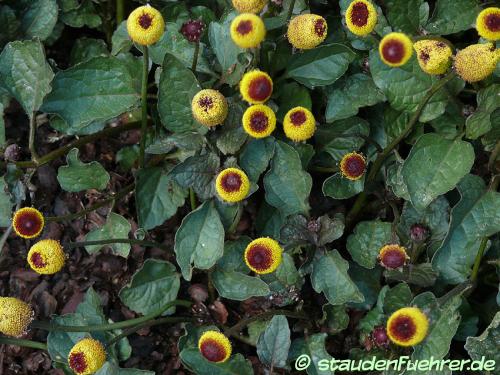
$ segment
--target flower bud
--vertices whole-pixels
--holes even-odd
[[[180,31],[185,38],[189,41],[195,43],[199,42],[203,33],[205,28],[205,24],[200,20],[189,20],[182,24]]]

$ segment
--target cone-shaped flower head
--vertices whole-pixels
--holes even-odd
[[[104,347],[100,341],[90,338],[84,338],[74,345],[68,356],[68,363],[71,369],[78,375],[91,375],[98,371],[104,364],[106,360],[106,352]]]
[[[199,42],[204,31],[205,25],[202,20],[193,20],[191,19],[183,23],[180,30],[181,34],[189,41],[195,43]]]
[[[249,107],[244,113],[242,121],[245,132],[254,138],[264,138],[270,135],[274,130],[276,126],[276,118],[275,114],[271,108],[265,105],[259,104]]]
[[[65,263],[65,254],[62,246],[58,241],[50,239],[44,239],[33,245],[30,249],[27,256],[27,260],[30,266],[36,273],[49,275],[53,274],[61,270]]]
[[[231,344],[229,340],[225,335],[220,332],[216,331],[207,331],[203,333],[198,342],[198,347],[201,354],[204,358],[211,362],[220,363],[227,361],[231,355],[232,349]]]
[[[380,249],[378,257],[381,265],[387,269],[395,269],[404,266],[409,258],[407,255],[405,248],[397,244],[389,244],[384,246]]]
[[[307,140],[313,136],[316,128],[316,123],[315,119],[313,115],[308,109],[299,106],[291,109],[285,116],[283,124],[284,131],[286,136],[290,139],[296,142]]]
[[[278,267],[282,260],[282,249],[278,242],[270,238],[264,237],[253,240],[246,248],[244,255],[245,262],[251,270],[258,274],[266,274],[274,272]]]
[[[240,13],[259,13],[263,10],[266,5],[268,1],[269,0],[232,0],[233,7]]]
[[[257,48],[266,36],[266,29],[264,23],[260,17],[251,13],[242,13],[233,20],[230,27],[230,31],[231,37],[235,44],[242,48]]]
[[[413,307],[406,307],[398,310],[391,315],[387,323],[386,330],[390,340],[394,343],[400,346],[415,346],[425,339],[428,332],[429,322],[427,317],[419,308]]]
[[[16,298],[10,297],[0,297],[0,332],[8,336],[19,337],[26,333],[29,325],[33,319],[34,313],[30,305]]]
[[[244,100],[251,104],[262,104],[266,102],[271,96],[273,92],[273,82],[270,76],[266,73],[259,70],[253,70],[244,74],[240,83],[240,92]]]
[[[420,40],[415,42],[413,46],[416,52],[419,64],[422,70],[428,74],[433,75],[445,74],[451,64],[452,50],[449,45],[442,41],[436,40]]]
[[[130,37],[135,43],[142,45],[150,45],[156,43],[163,35],[165,27],[165,23],[163,17],[159,11],[149,5],[137,7],[130,15],[127,20],[127,30]]]
[[[216,191],[221,199],[227,202],[233,203],[238,202],[246,198],[250,189],[250,183],[248,177],[242,170],[235,168],[227,168],[219,173],[216,179]]]
[[[366,159],[360,154],[356,152],[352,152],[347,154],[341,159],[340,166],[340,170],[342,175],[346,178],[354,181],[362,178],[365,173],[366,169]]]
[[[481,11],[478,16],[476,20],[476,28],[480,36],[488,40],[495,41],[500,39],[500,8],[496,7],[490,7]]]
[[[42,231],[44,227],[44,218],[40,211],[34,208],[29,207],[25,207],[20,209],[16,211],[13,217],[12,222],[14,232],[19,236],[26,239],[31,239],[39,236]]]
[[[385,64],[394,67],[398,67],[404,65],[411,57],[413,53],[412,43],[409,37],[402,33],[393,32],[383,37],[379,45],[379,53],[382,60]]]
[[[326,20],[321,16],[314,14],[305,14],[294,17],[289,23],[287,33],[287,37],[292,46],[298,49],[306,50],[315,48],[325,40],[327,36],[328,29]]]
[[[346,12],[345,18],[347,27],[353,34],[360,36],[365,36],[372,32],[375,27],[377,23],[377,12],[375,8],[371,2],[366,0],[353,0],[350,4]]]
[[[485,44],[477,44],[469,46],[457,52],[454,62],[454,68],[457,74],[466,82],[478,82],[490,76],[494,71],[499,58],[500,58],[500,50],[495,49],[495,46],[491,43],[487,43]]]
[[[199,92],[193,97],[192,104],[192,109],[193,117],[200,123],[208,127],[216,126],[223,123],[227,116],[228,112],[228,106],[226,98],[218,91],[211,89],[204,89]]]

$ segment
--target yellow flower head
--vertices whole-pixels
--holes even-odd
[[[15,212],[12,220],[12,224],[14,232],[19,236],[26,239],[31,239],[39,236],[42,231],[44,227],[44,218],[40,211],[34,208],[28,207],[24,207]]]
[[[138,7],[130,14],[127,20],[127,30],[130,37],[135,43],[142,45],[150,45],[156,43],[163,35],[165,27],[165,23],[162,15],[159,11],[148,4],[148,5]]]
[[[58,241],[50,239],[46,239],[38,242],[31,247],[27,257],[27,260],[31,268],[37,273],[49,275],[53,274],[61,270],[65,263],[65,254],[62,246]]]
[[[262,104],[266,102],[271,96],[273,92],[273,82],[270,76],[266,73],[259,70],[253,70],[244,74],[240,83],[240,92],[244,100],[251,104]]]
[[[476,20],[476,28],[480,36],[488,40],[495,41],[500,39],[500,8],[496,7],[490,7],[481,11],[478,16]]]
[[[375,8],[372,3],[366,0],[353,0],[350,4],[346,12],[345,18],[347,27],[353,34],[360,36],[365,36],[372,32],[375,27],[377,23],[377,12]]]
[[[221,199],[227,202],[234,203],[245,199],[249,192],[250,188],[250,183],[248,177],[242,170],[235,168],[227,168],[219,173],[216,179],[216,190]]]
[[[307,140],[313,136],[316,128],[316,123],[315,119],[313,115],[308,109],[299,106],[291,109],[285,116],[283,124],[284,131],[286,136],[290,139],[296,142],[303,141]]]
[[[360,154],[356,152],[352,152],[347,154],[341,159],[340,166],[340,170],[342,175],[348,179],[353,181],[358,180],[363,176],[366,170],[366,159]]]
[[[268,1],[269,0],[232,0],[233,7],[240,13],[260,13],[266,5]]]
[[[93,374],[99,370],[104,364],[106,360],[106,352],[104,347],[100,341],[90,338],[84,338],[74,345],[68,356],[68,363],[71,369],[78,375],[88,375]]]
[[[242,13],[233,20],[230,27],[230,31],[231,37],[235,44],[242,48],[254,48],[259,46],[266,36],[266,29],[264,23],[260,17],[251,13]]]
[[[225,335],[220,332],[211,330],[203,333],[198,342],[198,347],[201,354],[204,358],[211,362],[220,363],[227,361],[231,355],[232,349],[231,344],[229,340]]]
[[[16,298],[10,297],[0,297],[0,332],[8,336],[19,337],[26,333],[29,325],[33,319],[34,313],[30,305]]]
[[[413,52],[412,43],[409,37],[402,33],[392,32],[385,36],[381,41],[379,45],[379,53],[381,58],[384,63],[392,67],[398,67],[404,65],[411,57]]]
[[[304,49],[302,50],[312,49],[316,47],[326,39],[328,29],[326,20],[321,16],[314,14],[304,14],[294,17],[289,23],[287,33],[287,37],[292,46],[298,49]]]
[[[208,127],[216,126],[224,122],[228,113],[228,105],[225,97],[218,91],[211,89],[204,89],[199,92],[193,97],[192,104],[192,112],[195,119],[200,123]]]
[[[428,74],[435,75],[443,74],[447,71],[451,64],[452,50],[449,45],[442,41],[436,40],[420,40],[415,42],[413,46],[417,54],[419,64],[422,70]]]
[[[500,55],[492,43],[488,43],[484,44],[477,44],[469,46],[457,53],[454,60],[454,68],[457,74],[466,82],[475,82],[483,80],[493,73],[496,67]]]
[[[282,253],[283,251],[278,242],[270,238],[264,237],[253,240],[246,248],[244,254],[244,260],[248,267],[257,274],[266,274],[274,272],[278,267],[282,260]]]
[[[398,310],[391,315],[387,323],[386,330],[390,340],[400,346],[415,346],[424,340],[428,332],[429,322],[426,316],[419,308],[413,307],[406,307]]]
[[[384,246],[380,249],[378,258],[379,258],[380,263],[384,268],[389,269],[396,269],[400,267],[404,266],[409,258],[404,247],[397,244],[389,244]]]
[[[244,113],[242,121],[244,130],[252,137],[257,138],[264,138],[270,135],[275,130],[276,124],[276,118],[275,114],[271,108],[265,105],[260,104],[249,107]]]

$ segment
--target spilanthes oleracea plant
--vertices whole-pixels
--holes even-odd
[[[445,74],[448,69],[451,65],[451,58],[453,53],[451,47],[443,41],[437,40],[420,40],[415,42],[413,46],[415,50],[419,64],[422,70],[428,74],[435,75]]]
[[[7,336],[16,337],[23,336],[27,331],[29,326],[33,319],[34,315],[32,307],[25,302],[13,297],[0,297],[0,332]]]
[[[231,38],[236,45],[242,48],[257,48],[265,38],[266,34],[266,29],[264,23],[260,17],[252,13],[243,13],[235,17],[230,26]]]
[[[233,7],[239,12],[242,13],[260,13],[268,3],[268,0],[232,0]]]
[[[314,135],[316,128],[316,121],[313,114],[308,109],[304,107],[299,106],[291,109],[286,113],[283,123],[283,129],[287,138],[296,142],[304,141],[309,139]]]
[[[36,273],[50,275],[59,272],[65,264],[65,259],[66,259],[63,247],[58,241],[50,239],[45,239],[40,241],[39,241],[31,247],[26,259],[31,267]]]
[[[19,236],[26,239],[31,239],[35,238],[39,236],[43,230],[45,223],[44,217],[41,212],[34,208],[30,207],[26,207],[20,209],[15,212],[12,221],[12,226],[15,233]]]
[[[69,366],[74,373],[78,375],[91,375],[97,372],[104,364],[106,360],[106,352],[105,348],[101,342],[92,338],[84,338],[76,343],[69,352],[67,360]]]
[[[226,99],[219,91],[211,89],[205,89],[200,91],[193,97],[191,106],[193,116],[199,123],[208,127],[211,127],[222,124],[225,120],[228,114],[228,104]]]
[[[491,41],[495,41],[500,39],[500,7],[488,7],[480,12],[476,20],[476,28],[480,36],[486,39]]]
[[[202,356],[207,360],[211,362],[218,363],[222,363],[227,361],[230,357],[232,352],[232,348],[231,344],[229,340],[223,333],[214,330],[210,330],[203,333],[198,341],[198,348]]]
[[[231,203],[239,202],[246,198],[250,190],[250,182],[245,172],[237,168],[228,168],[221,171],[216,178],[216,190],[220,198],[224,201]]]
[[[251,104],[262,104],[269,100],[273,92],[273,82],[270,76],[266,73],[257,69],[248,72],[244,74],[242,78],[239,86],[241,95],[244,100]]]
[[[148,4],[137,8],[130,14],[127,20],[127,30],[130,37],[136,44],[147,46],[158,42],[164,33],[165,23],[162,15],[159,11]]]
[[[283,250],[277,241],[271,238],[263,237],[254,240],[247,245],[244,254],[244,259],[247,266],[253,271],[258,274],[268,274],[274,272],[282,262],[282,256]]]
[[[264,138],[272,134],[275,129],[276,125],[276,116],[274,112],[270,107],[261,104],[257,104],[249,107],[244,113],[242,120],[244,131],[249,135],[254,138]]]
[[[348,179],[353,181],[361,179],[365,173],[366,169],[366,160],[364,156],[356,152],[352,152],[343,156],[340,162],[340,169],[342,176]]]
[[[386,64],[392,67],[399,67],[405,65],[411,57],[413,53],[413,45],[411,39],[405,34],[397,32],[392,32],[392,33],[385,35],[379,44],[379,52],[381,60]]]
[[[388,319],[386,327],[387,334],[390,340],[396,345],[405,347],[414,346],[422,342],[426,338],[429,327],[429,321],[426,315],[417,307],[405,307],[394,312]]]
[[[294,48],[304,50],[312,49],[318,46],[326,39],[328,32],[328,26],[326,21],[322,16],[314,14],[305,14],[294,17],[289,23],[287,33],[287,38]]]
[[[405,247],[397,244],[387,244],[382,247],[379,252],[378,258],[380,263],[384,268],[389,269],[396,269],[402,267],[406,264],[409,259]]]
[[[364,0],[353,0],[347,9],[345,16],[345,20],[347,28],[354,34],[360,36],[365,36],[371,33],[375,27],[377,23],[378,18],[376,9],[370,1]]]
[[[496,49],[493,43],[486,43],[484,44],[475,44],[458,51],[454,59],[453,67],[458,76],[467,82],[471,83],[481,81],[490,76],[495,70],[497,63],[500,58],[500,54],[498,49]]]

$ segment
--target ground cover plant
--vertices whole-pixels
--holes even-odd
[[[158,0],[148,3],[129,0],[1,0],[0,5],[0,151],[0,328],[1,374],[191,374],[212,375],[353,373],[348,360],[449,360],[434,368],[359,368],[373,373],[404,374],[500,373],[500,236],[500,67],[500,3],[474,0]]]

